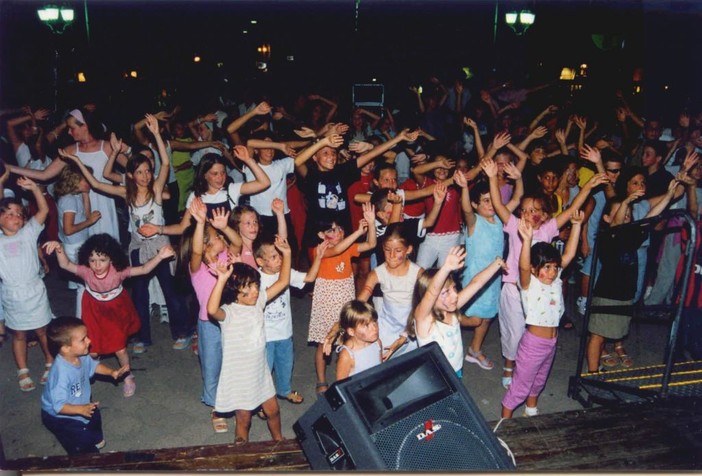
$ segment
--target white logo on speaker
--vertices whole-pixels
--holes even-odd
[[[420,442],[425,439],[429,440],[433,438],[433,434],[442,429],[441,424],[433,424],[429,427],[425,426],[425,430],[417,434],[416,437]]]

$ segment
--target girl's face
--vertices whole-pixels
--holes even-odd
[[[506,164],[510,162],[511,162],[511,157],[509,155],[505,154],[497,154],[495,157],[495,162],[497,166],[498,170],[498,177],[503,177],[504,175],[504,169]]]
[[[203,141],[208,141],[212,139],[212,132],[209,128],[205,123],[201,123],[198,127],[198,133],[200,137]]]
[[[437,310],[445,312],[455,312],[457,308],[458,295],[455,283],[447,281],[440,293],[436,302],[435,307]]]
[[[331,227],[323,232],[319,232],[318,235],[321,239],[328,241],[333,247],[344,239],[345,234],[343,228],[335,223],[333,223]]]
[[[470,168],[467,160],[465,159],[459,159],[456,163],[456,170],[461,172],[465,174],[466,173],[468,172]]]
[[[204,177],[207,183],[209,188],[208,193],[215,193],[223,188],[226,181],[226,170],[224,164],[214,163],[210,169],[205,172]]]
[[[153,172],[148,162],[144,162],[139,165],[133,173],[128,173],[127,176],[136,183],[137,187],[141,188],[145,188],[149,186],[153,178]]]
[[[480,200],[477,204],[473,202],[472,205],[475,210],[477,214],[483,217],[488,218],[494,217],[495,213],[494,208],[492,204],[491,198],[489,193],[485,193],[480,196]]]
[[[337,150],[331,147],[326,146],[321,149],[314,154],[313,159],[317,164],[320,171],[329,171],[333,170],[337,162],[338,157]]]
[[[442,181],[447,179],[449,175],[449,170],[445,168],[441,167],[434,169],[434,176],[437,181]]]
[[[108,273],[111,263],[111,259],[107,256],[103,254],[99,254],[95,252],[92,252],[89,258],[88,263],[90,268],[97,277],[102,277]]]
[[[348,329],[348,332],[350,336],[359,340],[365,343],[373,343],[377,341],[379,337],[379,333],[378,322],[374,320],[367,320],[369,321],[358,322],[354,328]]]
[[[539,175],[538,178],[544,192],[549,196],[553,195],[557,189],[560,178],[557,174],[551,171],[546,171]]]
[[[249,284],[239,289],[237,297],[237,303],[244,305],[251,306],[255,305],[258,299],[260,290],[258,284],[254,283],[249,283]]]
[[[213,255],[217,255],[226,249],[226,243],[222,235],[218,231],[218,230],[212,227],[207,228],[208,239],[206,245],[207,253]]]
[[[66,120],[66,123],[68,130],[69,135],[77,142],[81,142],[86,140],[90,137],[87,124],[80,124],[73,116],[69,116]]]
[[[630,195],[635,192],[640,190],[644,192],[646,191],[646,180],[644,176],[640,174],[638,174],[633,177],[627,182],[627,195]]]
[[[251,241],[255,240],[258,234],[259,230],[259,224],[258,219],[255,213],[251,212],[242,212],[238,231],[242,237],[247,239]]]
[[[186,131],[185,126],[181,123],[175,123],[173,127],[173,131],[174,137],[181,138],[185,136]]]
[[[537,270],[536,268],[532,267],[531,271],[534,276],[542,283],[548,285],[552,284],[557,277],[558,273],[559,267],[557,263],[547,263]]]
[[[569,187],[573,187],[578,184],[578,168],[576,163],[570,163],[564,172],[566,175],[567,182]]]
[[[403,265],[406,261],[408,256],[412,251],[412,246],[407,246],[402,240],[395,238],[390,238],[384,243],[383,248],[386,266],[391,269],[395,269]]]
[[[537,200],[530,198],[522,200],[522,217],[531,225],[533,229],[537,229],[545,222],[548,217],[547,213],[543,209],[543,204],[541,200]]]
[[[262,148],[257,150],[259,162],[265,165],[271,164],[273,160],[276,151],[272,148]],[[267,138],[263,140],[270,141],[272,139]]]
[[[375,181],[379,188],[384,189],[388,189],[395,190],[397,187],[397,174],[396,170],[392,169],[385,169],[380,172],[379,178]]]
[[[18,232],[25,224],[25,216],[22,207],[16,204],[10,204],[6,210],[0,214],[0,229],[2,229],[3,233],[9,236]]]

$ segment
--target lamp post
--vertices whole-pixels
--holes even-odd
[[[535,14],[526,9],[518,12],[516,10],[505,13],[505,23],[519,36],[523,35],[534,22],[535,20]]]
[[[68,26],[74,21],[74,9],[67,7],[60,7],[53,5],[47,5],[38,9],[37,12],[39,19],[50,29],[52,33],[59,35],[63,33]],[[58,45],[56,45],[54,51],[53,75],[54,97],[54,111],[57,111],[58,93],[58,68],[60,56]]]

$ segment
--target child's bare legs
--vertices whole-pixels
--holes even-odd
[[[508,419],[512,418],[513,414],[513,410],[511,409],[509,409],[503,405],[502,406],[501,418]]]
[[[476,327],[475,327],[473,336],[470,347],[471,350],[476,353],[481,353],[482,346],[490,326],[492,319],[480,319],[480,324]]]
[[[235,419],[236,423],[235,432],[235,443],[241,444],[242,443],[248,442],[249,432],[251,424],[251,420],[252,412],[247,410],[235,410]]]
[[[587,358],[588,372],[597,372],[599,369],[599,364],[602,353],[604,349],[605,340],[603,336],[596,335],[591,333],[589,339],[587,346]]]
[[[326,359],[323,352],[323,344],[318,343],[315,353],[315,366],[317,382],[317,393],[321,393],[327,390],[326,379],[326,370],[327,364]]]
[[[272,438],[275,441],[280,441],[283,439],[279,406],[276,397],[274,396],[262,403],[263,410],[267,417],[267,425]],[[237,421],[237,429],[238,427],[238,419]]]
[[[48,344],[48,340],[46,330],[46,326],[40,328],[35,330],[37,336],[39,341],[40,347],[44,355],[46,365],[47,364],[53,364],[54,359],[49,350]]]
[[[123,394],[126,397],[130,397],[134,395],[136,389],[136,385],[133,373],[129,372],[124,379]],[[122,349],[115,352],[115,355],[119,363],[120,367],[125,365],[129,365],[129,358],[126,346],[125,348]]]
[[[22,369],[27,368],[27,331],[22,331],[12,330],[13,335],[12,344],[13,355],[18,369]]]

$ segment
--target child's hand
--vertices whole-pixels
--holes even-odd
[[[65,149],[59,148],[58,150],[58,154],[60,158],[68,160],[76,163],[80,162],[80,160],[76,155],[72,154],[68,154]]]
[[[555,133],[555,137],[558,143],[561,144],[565,144],[566,140],[565,131],[564,129],[557,129]]]
[[[200,197],[195,197],[188,208],[188,210],[197,223],[204,224],[207,218],[207,208],[206,206]]]
[[[533,229],[530,223],[528,223],[523,217],[519,221],[518,230],[519,234],[523,241],[531,242],[533,237]]]
[[[115,133],[113,131],[110,136],[110,144],[111,146],[113,151],[117,151],[117,152],[121,151],[122,147],[122,139],[118,139]]]
[[[125,364],[125,365],[121,367],[118,369],[113,370],[110,374],[114,380],[118,380],[121,376],[130,371],[130,366],[129,364]]]
[[[294,130],[295,134],[302,138],[315,138],[316,136],[315,131],[308,127],[302,127],[302,128]]]
[[[88,216],[86,221],[89,222],[87,223],[93,224],[100,220],[102,214],[98,211],[92,211],[89,217]]]
[[[580,210],[575,210],[577,211],[574,211],[570,219],[572,225],[582,225],[582,224],[584,220],[584,212]]]
[[[607,177],[606,173],[598,173],[594,175],[593,175],[590,179],[585,185],[591,189],[593,189],[602,184],[607,183],[609,182],[609,178]]]
[[[634,202],[639,199],[645,195],[645,191],[643,190],[636,190],[626,197],[626,199],[622,202],[625,204],[629,204]]]
[[[280,215],[284,214],[284,203],[282,199],[277,198],[272,201],[271,207],[272,211],[275,215]]]
[[[497,177],[498,169],[495,161],[490,158],[485,158],[480,161],[480,165],[486,175],[490,178]]]
[[[548,131],[548,129],[544,126],[539,126],[530,133],[531,137],[535,139],[538,139],[544,137]]]
[[[585,144],[580,150],[580,157],[584,160],[586,160],[594,164],[601,163],[601,153],[599,149],[595,147],[595,148],[589,146],[589,145]]]
[[[328,136],[323,139],[324,142],[325,140],[326,145],[333,148],[337,148],[341,146],[342,145],[344,141],[342,136],[338,134],[333,134],[329,136]]]
[[[522,175],[521,171],[511,162],[507,162],[504,166],[504,171],[506,176],[511,179],[516,181],[520,179]]]
[[[350,151],[355,152],[359,154],[362,154],[371,150],[374,148],[373,144],[367,142],[359,141],[355,141],[350,143],[348,147]]]
[[[160,132],[158,123],[158,119],[153,115],[147,113],[145,116],[146,121],[146,125],[149,131],[156,137],[160,135]]]
[[[409,142],[413,142],[417,140],[419,136],[420,132],[419,130],[416,130],[412,132],[409,131],[409,129],[404,129],[399,133],[403,140]]]
[[[228,225],[228,220],[231,212],[223,207],[218,208],[213,210],[212,217],[209,222],[215,229],[220,230],[225,230]]]
[[[226,281],[233,273],[233,266],[230,264],[217,261],[217,262],[209,264],[208,268],[216,273],[218,281]]]
[[[363,203],[362,206],[363,212],[363,216],[366,222],[367,222],[366,225],[370,224],[375,222],[375,211],[374,206],[370,203]]]
[[[387,197],[387,201],[392,204],[401,204],[402,202],[402,198],[399,194],[394,191],[389,191]]]
[[[496,264],[506,272],[508,272],[508,266],[506,262],[504,261],[502,257],[498,256],[497,256],[494,262]]]
[[[469,185],[465,176],[460,170],[456,170],[454,173],[453,178],[455,184],[462,189],[466,188]]]
[[[256,115],[262,115],[269,114],[271,111],[271,106],[266,102],[264,101],[260,103],[255,107],[254,111]]]
[[[492,143],[494,150],[498,150],[512,142],[511,141],[511,135],[506,132],[501,132],[496,134],[494,138]]]
[[[248,164],[252,160],[249,154],[247,147],[243,145],[237,145],[233,147],[233,152],[236,157],[243,162]]]
[[[437,182],[434,187],[433,194],[432,193],[434,201],[439,203],[443,202],[447,194],[447,189],[446,185],[441,182]]]
[[[696,181],[694,178],[687,174],[687,172],[686,172],[681,171],[676,174],[675,180],[682,184],[688,185],[688,186],[692,185],[696,185]]]
[[[474,129],[478,128],[477,127],[477,124],[472,118],[466,117],[464,119],[464,124]]]
[[[160,233],[161,227],[150,223],[146,223],[137,229],[138,233],[147,238],[155,235]]]
[[[175,256],[175,252],[172,246],[170,245],[166,245],[159,250],[158,255],[162,260]]]
[[[699,157],[698,153],[694,151],[688,152],[684,160],[682,169],[687,173],[698,163]]]
[[[324,257],[324,253],[325,253],[327,249],[331,248],[331,245],[329,241],[325,240],[318,244],[315,251],[315,259],[319,259],[320,260]]]
[[[42,247],[47,255],[51,255],[54,251],[58,255],[63,253],[63,249],[62,244],[58,241],[50,241],[43,244]]]
[[[454,168],[456,164],[456,162],[445,157],[442,157],[436,161],[439,163],[441,168],[450,169]]]
[[[455,246],[450,249],[448,254],[445,259],[443,266],[450,271],[461,269],[463,267],[466,254],[465,248],[459,246]]]
[[[80,407],[80,409],[79,414],[84,417],[87,418],[91,418],[95,410],[98,406],[100,402],[93,402],[86,404],[78,406]]]
[[[25,190],[35,192],[33,191],[38,190],[38,185],[32,180],[28,178],[24,177],[21,177],[17,179],[17,185],[21,187],[21,188]]]
[[[287,240],[287,239],[281,237],[277,235],[276,235],[274,243],[275,248],[279,250],[283,255],[290,255],[291,253],[291,248]]]
[[[359,230],[363,233],[365,233],[368,229],[368,221],[364,218],[360,220],[359,221],[359,226],[358,230]]]

